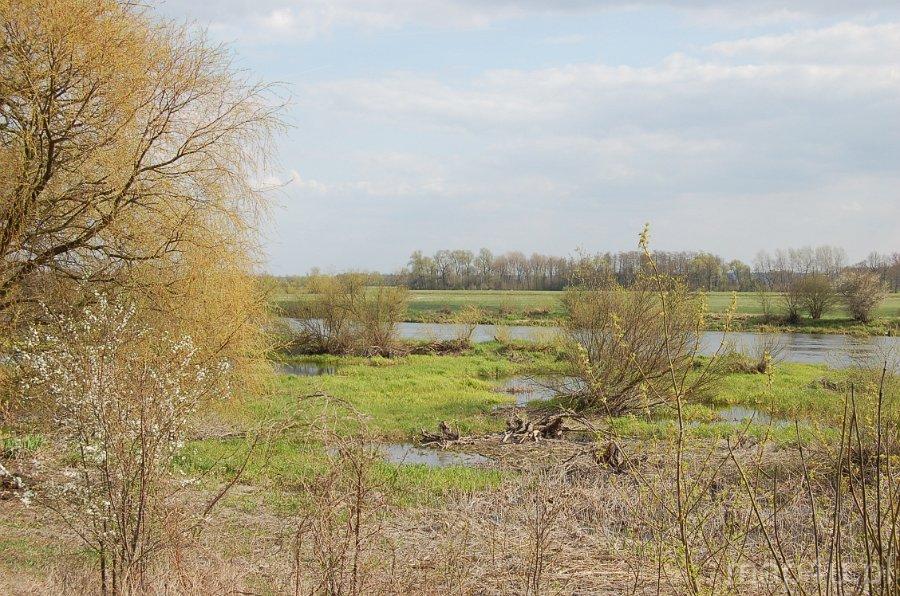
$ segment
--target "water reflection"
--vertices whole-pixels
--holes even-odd
[[[788,420],[779,419],[775,419],[769,415],[750,407],[737,405],[719,410],[718,414],[722,420],[735,423],[745,423],[752,420],[755,423],[765,425],[771,423],[776,426],[783,426],[789,424]]]
[[[497,392],[510,394],[515,397],[516,406],[523,406],[536,401],[547,401],[560,394],[568,394],[575,393],[581,386],[581,381],[574,377],[542,377],[516,376],[508,379],[493,390]]]
[[[276,371],[281,374],[306,377],[328,375],[334,374],[337,370],[336,366],[307,362],[302,362],[298,363],[276,363]]]
[[[398,465],[422,465],[434,468],[459,467],[483,467],[492,465],[494,461],[489,458],[476,454],[448,451],[419,447],[410,443],[388,443],[371,445],[381,456],[385,462]],[[336,449],[330,448],[326,451],[333,456],[337,454]]]

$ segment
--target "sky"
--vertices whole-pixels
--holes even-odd
[[[290,127],[277,141],[277,164],[260,179],[276,203],[263,234],[268,272],[299,275],[317,266],[324,271],[399,269],[414,250],[463,249],[568,255],[580,248],[591,252],[635,249],[642,224],[649,221],[654,249],[709,251],[750,262],[758,250],[824,244],[844,246],[851,260],[900,249],[900,8],[895,0],[753,0],[219,0],[215,2],[160,0],[155,5],[164,16],[186,22],[232,48],[236,65],[257,80],[281,83],[290,103],[284,116]]]

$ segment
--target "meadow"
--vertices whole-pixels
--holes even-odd
[[[309,492],[335,467],[338,446],[357,440],[363,445],[416,444],[424,428],[432,431],[441,420],[464,436],[484,439],[450,448],[488,456],[487,464],[438,466],[387,462],[375,454],[368,477],[391,521],[418,528],[422,516],[444,515],[459,504],[504,499],[537,469],[547,469],[585,453],[595,453],[613,439],[632,457],[655,458],[668,450],[678,433],[676,413],[670,408],[618,417],[591,416],[583,438],[523,445],[504,445],[488,437],[500,436],[510,415],[538,417],[567,407],[555,399],[516,406],[515,394],[501,390],[508,378],[543,378],[570,373],[568,362],[557,346],[490,342],[456,355],[410,355],[392,359],[345,356],[282,357],[275,365],[325,366],[328,374],[305,376],[276,373],[266,394],[224,403],[205,413],[197,434],[182,449],[175,463],[180,475],[197,480],[193,490],[200,494],[213,491],[241,469],[240,484],[224,498],[210,533],[216,552],[245,561],[264,552],[274,553],[285,538],[281,528],[294,528],[310,510]],[[825,366],[778,363],[770,375],[735,371],[725,374],[710,392],[685,406],[686,440],[698,459],[709,442],[732,441],[770,445],[775,451],[839,436],[846,387],[853,381],[862,387],[874,377],[858,371],[832,370]],[[0,568],[11,577],[28,578],[45,572],[48,555],[70,561],[31,510],[13,505],[0,526]],[[7,455],[16,459],[41,458],[42,439],[8,433],[2,439]],[[251,568],[243,581],[263,592],[280,591],[269,572]],[[619,546],[612,560],[620,571],[640,552]],[[548,575],[548,585],[561,586],[560,573]],[[264,436],[266,440],[250,450],[252,436]],[[273,566],[289,576],[287,560]],[[611,581],[609,570],[601,565],[596,572]]]

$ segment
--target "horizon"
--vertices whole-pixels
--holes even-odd
[[[900,10],[892,2],[871,0],[847,7],[837,3],[797,2],[788,10],[771,1],[747,9],[742,3],[580,0],[547,7],[525,0],[472,3],[466,0],[368,2],[224,1],[211,8],[181,0],[156,3],[167,17],[189,21],[232,49],[236,64],[260,80],[284,82],[292,100],[287,115],[291,127],[277,142],[280,163],[259,180],[278,203],[263,234],[268,273],[299,276],[310,270],[394,270],[415,250],[431,253],[445,247],[486,247],[493,251],[568,255],[580,247],[591,252],[631,250],[645,221],[651,222],[654,249],[678,251],[699,249],[750,263],[757,251],[827,243],[845,248],[850,262],[897,250],[900,131]]]
[[[762,249],[749,260],[745,260],[704,250],[686,250],[650,249],[654,255],[662,254],[695,256],[708,254],[720,259],[724,267],[735,261],[748,266],[752,271],[756,271],[756,262],[760,252],[771,258],[777,258],[779,252],[787,260],[791,259],[790,251],[814,251],[820,248],[836,250],[843,259],[840,267],[851,268],[859,266],[873,266],[867,262],[873,256],[879,257],[883,265],[890,266],[890,258],[900,254],[896,252],[888,253],[869,252],[859,259],[850,259],[843,247],[831,245],[809,245],[800,247],[780,247],[772,250]],[[261,270],[260,275],[270,275],[274,277],[306,277],[316,275],[337,275],[355,273],[383,275],[401,275],[405,273],[415,253],[420,253],[424,257],[433,258],[436,252],[453,253],[459,251],[469,252],[474,260],[485,247],[469,248],[450,247],[431,252],[414,250],[403,263],[383,270],[362,268],[326,269],[315,265],[305,272],[278,274]],[[526,259],[537,256],[561,259],[570,261],[579,259],[579,248],[564,254],[552,254],[533,251],[493,251],[489,250],[494,258],[520,254]],[[589,257],[609,255],[613,257],[641,253],[641,249],[637,245],[634,249],[612,250],[603,250],[581,254]]]

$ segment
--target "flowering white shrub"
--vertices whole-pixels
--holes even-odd
[[[44,405],[66,451],[64,470],[59,479],[43,489],[40,501],[61,515],[100,559],[103,587],[116,591],[139,585],[152,556],[167,544],[167,528],[181,525],[176,518],[183,514],[174,498],[181,485],[173,480],[172,463],[189,430],[192,416],[204,401],[226,391],[227,365],[200,362],[190,337],[174,337],[141,321],[132,305],[100,295],[79,316],[55,313],[46,308],[43,324],[33,328],[21,347],[24,398]]]

